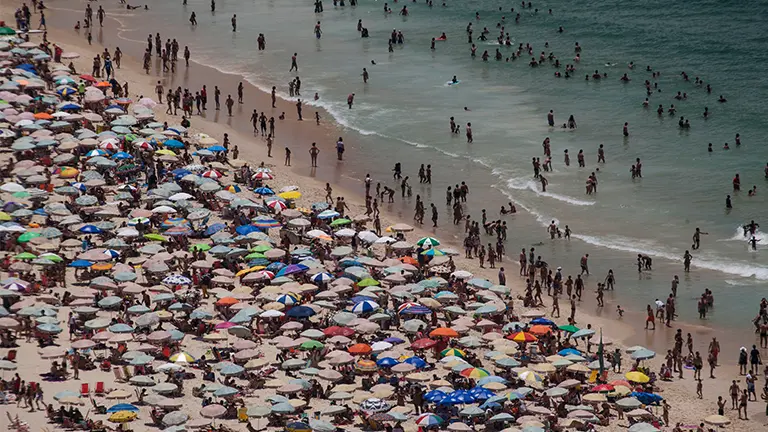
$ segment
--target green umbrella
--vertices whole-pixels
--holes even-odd
[[[377,286],[378,286],[379,282],[369,277],[362,280],[358,283],[359,288],[360,287]]]
[[[258,245],[248,250],[251,252],[255,252],[262,253],[272,249],[272,247],[267,245]]]
[[[24,252],[15,256],[14,258],[24,260],[29,259],[33,259],[37,258],[37,256],[29,252]]]
[[[43,253],[45,254],[41,254],[39,258],[41,258],[46,259],[55,263],[63,262],[63,258],[55,254],[51,253]]]
[[[244,257],[244,259],[248,260],[260,258],[266,258],[264,254],[262,253],[256,252],[252,252]]]
[[[40,234],[36,232],[26,232],[22,234],[17,239],[18,243],[24,243],[28,242],[34,238],[41,237],[41,234]]]
[[[145,234],[144,237],[145,238],[149,240],[158,241],[167,241],[167,239],[166,237],[159,234],[155,234],[151,233],[149,234]]]
[[[324,346],[324,344],[320,342],[314,340],[310,340],[301,344],[300,347],[301,350],[305,350],[322,349]]]
[[[435,246],[440,245],[440,241],[432,237],[423,237],[416,242],[417,245],[422,246]]]
[[[575,333],[579,331],[580,329],[572,325],[562,325],[558,327],[561,330],[570,333]]]
[[[353,221],[350,220],[345,218],[340,218],[335,220],[330,223],[330,226],[334,227],[349,224]]]

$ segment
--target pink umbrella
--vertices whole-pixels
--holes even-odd
[[[237,324],[231,322],[225,321],[227,322],[223,322],[216,324],[215,329],[219,330],[220,329],[228,329],[237,325]]]

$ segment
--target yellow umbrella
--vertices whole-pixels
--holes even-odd
[[[632,371],[625,374],[625,377],[630,381],[640,383],[645,383],[649,382],[650,378],[646,375],[641,372],[636,371]]]
[[[109,416],[108,421],[115,423],[125,423],[130,422],[136,419],[138,415],[134,412],[128,411],[118,411]]]
[[[12,220],[11,216],[8,213],[4,212],[0,212],[0,221],[8,221]]]
[[[278,196],[288,200],[288,199],[293,200],[301,198],[302,194],[298,191],[289,191],[282,193],[278,194]]]
[[[267,267],[261,266],[255,266],[250,268],[238,271],[235,276],[238,277],[245,275],[252,272],[265,269]]]
[[[176,156],[176,153],[169,149],[163,149],[155,151],[155,154],[164,155]]]

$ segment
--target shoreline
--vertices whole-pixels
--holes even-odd
[[[362,206],[360,202],[360,187],[355,191],[352,179],[345,179],[341,168],[337,167],[330,176],[324,171],[322,175],[317,173],[313,176],[304,153],[294,151],[296,163],[289,169],[296,178],[280,179],[276,184],[290,184],[294,179],[303,191],[311,192],[306,195],[323,196],[322,187],[327,178],[333,180],[335,196],[343,195],[353,199],[348,202],[353,209],[349,214],[357,214]],[[646,345],[654,348],[663,342],[658,339],[669,341],[670,337],[636,331],[636,325],[642,325],[643,317],[629,312],[625,321],[618,327],[615,319],[597,316],[584,312],[585,306],[578,310],[577,317],[578,322],[590,322],[595,327],[606,327],[606,337],[618,341],[631,341],[643,339],[651,339]],[[318,133],[322,134],[322,138],[332,142],[340,131],[335,125],[325,122],[318,128],[311,123],[313,119],[309,118],[300,126],[287,127],[287,122],[278,124],[278,131],[280,142],[284,141],[293,146],[303,142],[308,146],[310,140],[316,140],[321,146],[325,141],[318,140]],[[203,131],[219,139],[227,131],[233,144],[252,142],[255,138],[249,138],[242,121],[236,122],[233,126],[233,120],[242,119],[246,112],[240,106],[239,115],[220,123],[196,116],[192,118],[192,130]],[[156,80],[155,75],[145,75],[137,67],[139,63],[131,56],[125,55],[123,69],[119,70],[121,83],[126,76],[130,84],[131,94],[154,95],[151,80]],[[98,45],[83,45],[84,40],[79,41],[73,36],[65,34],[65,30],[52,28],[49,32],[49,38],[79,52],[92,54],[100,51]],[[264,159],[264,149],[257,140],[257,146],[244,146],[240,149],[241,159],[247,159],[255,164]],[[522,282],[514,276],[515,267],[508,266],[514,261],[505,261],[508,265],[507,276],[507,286],[511,288],[513,294],[520,294],[523,290]],[[457,262],[462,262],[462,267],[471,269],[476,275],[495,280],[495,271],[484,270],[477,272],[477,263],[458,257]],[[382,225],[387,226],[402,220],[412,224],[404,215],[391,214],[384,208],[382,214]],[[328,143],[321,152],[320,168],[332,165],[333,155],[332,147]],[[251,87],[259,92],[254,96],[247,93],[249,102],[255,96],[258,105],[269,105],[269,96],[256,87]],[[701,335],[718,330],[695,325],[687,326],[681,328],[690,329],[698,329],[697,336],[698,345],[702,345]],[[689,380],[678,386],[669,386],[673,390],[680,390],[682,395],[692,390],[694,384]],[[417,228],[411,235],[415,238],[433,233],[427,230]],[[277,111],[290,108],[290,101],[279,99]],[[277,171],[281,152],[274,151],[282,147],[276,142],[273,151],[276,155],[274,162]],[[198,78],[188,78],[192,71],[188,70],[184,74],[184,84]],[[161,109],[156,118],[161,121],[166,118]],[[206,66],[198,64],[198,66],[190,69],[205,71]],[[353,139],[346,147],[354,150],[355,144]],[[8,16],[5,6],[0,11],[3,17]],[[283,132],[286,128],[290,129],[287,140]],[[84,55],[76,63],[87,62]],[[611,315],[611,307],[605,309],[607,315]],[[750,423],[744,423],[744,429],[749,430]],[[724,349],[724,359],[731,358]],[[446,242],[460,250],[462,247]],[[730,362],[724,361],[723,365],[730,365]],[[587,297],[592,291],[586,290]],[[303,174],[309,170],[311,175]],[[729,341],[722,339],[724,345]],[[178,80],[169,82],[178,84]],[[327,152],[329,157],[323,157]],[[226,92],[222,92],[225,99]],[[341,187],[335,186],[341,183]]]

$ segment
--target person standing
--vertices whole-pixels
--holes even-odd
[[[291,166],[291,150],[287,147],[285,147],[285,158],[284,165],[287,166]]]
[[[238,103],[241,104],[243,103],[243,95],[244,87],[242,82],[239,82],[237,89],[238,99]]]
[[[345,147],[342,136],[341,138],[340,136],[336,144],[337,156],[337,160],[341,161],[343,160],[343,156],[345,149]]]
[[[220,110],[220,97],[221,93],[219,88],[217,87],[219,86],[215,86],[214,91],[214,99],[216,107],[215,109],[218,110]]]
[[[433,227],[437,227],[438,217],[438,212],[437,207],[433,204],[435,203],[431,203],[431,209],[432,215]]]
[[[225,104],[226,105],[228,112],[228,116],[232,117],[232,108],[234,104],[234,100],[231,97],[231,95],[228,95]]]
[[[298,73],[297,57],[297,53],[294,53],[291,59],[291,67],[288,72],[292,72],[294,70],[296,70]]]
[[[317,147],[315,142],[313,142],[309,151],[311,159],[311,166],[313,167],[317,167],[317,157],[319,153],[319,149]]]

